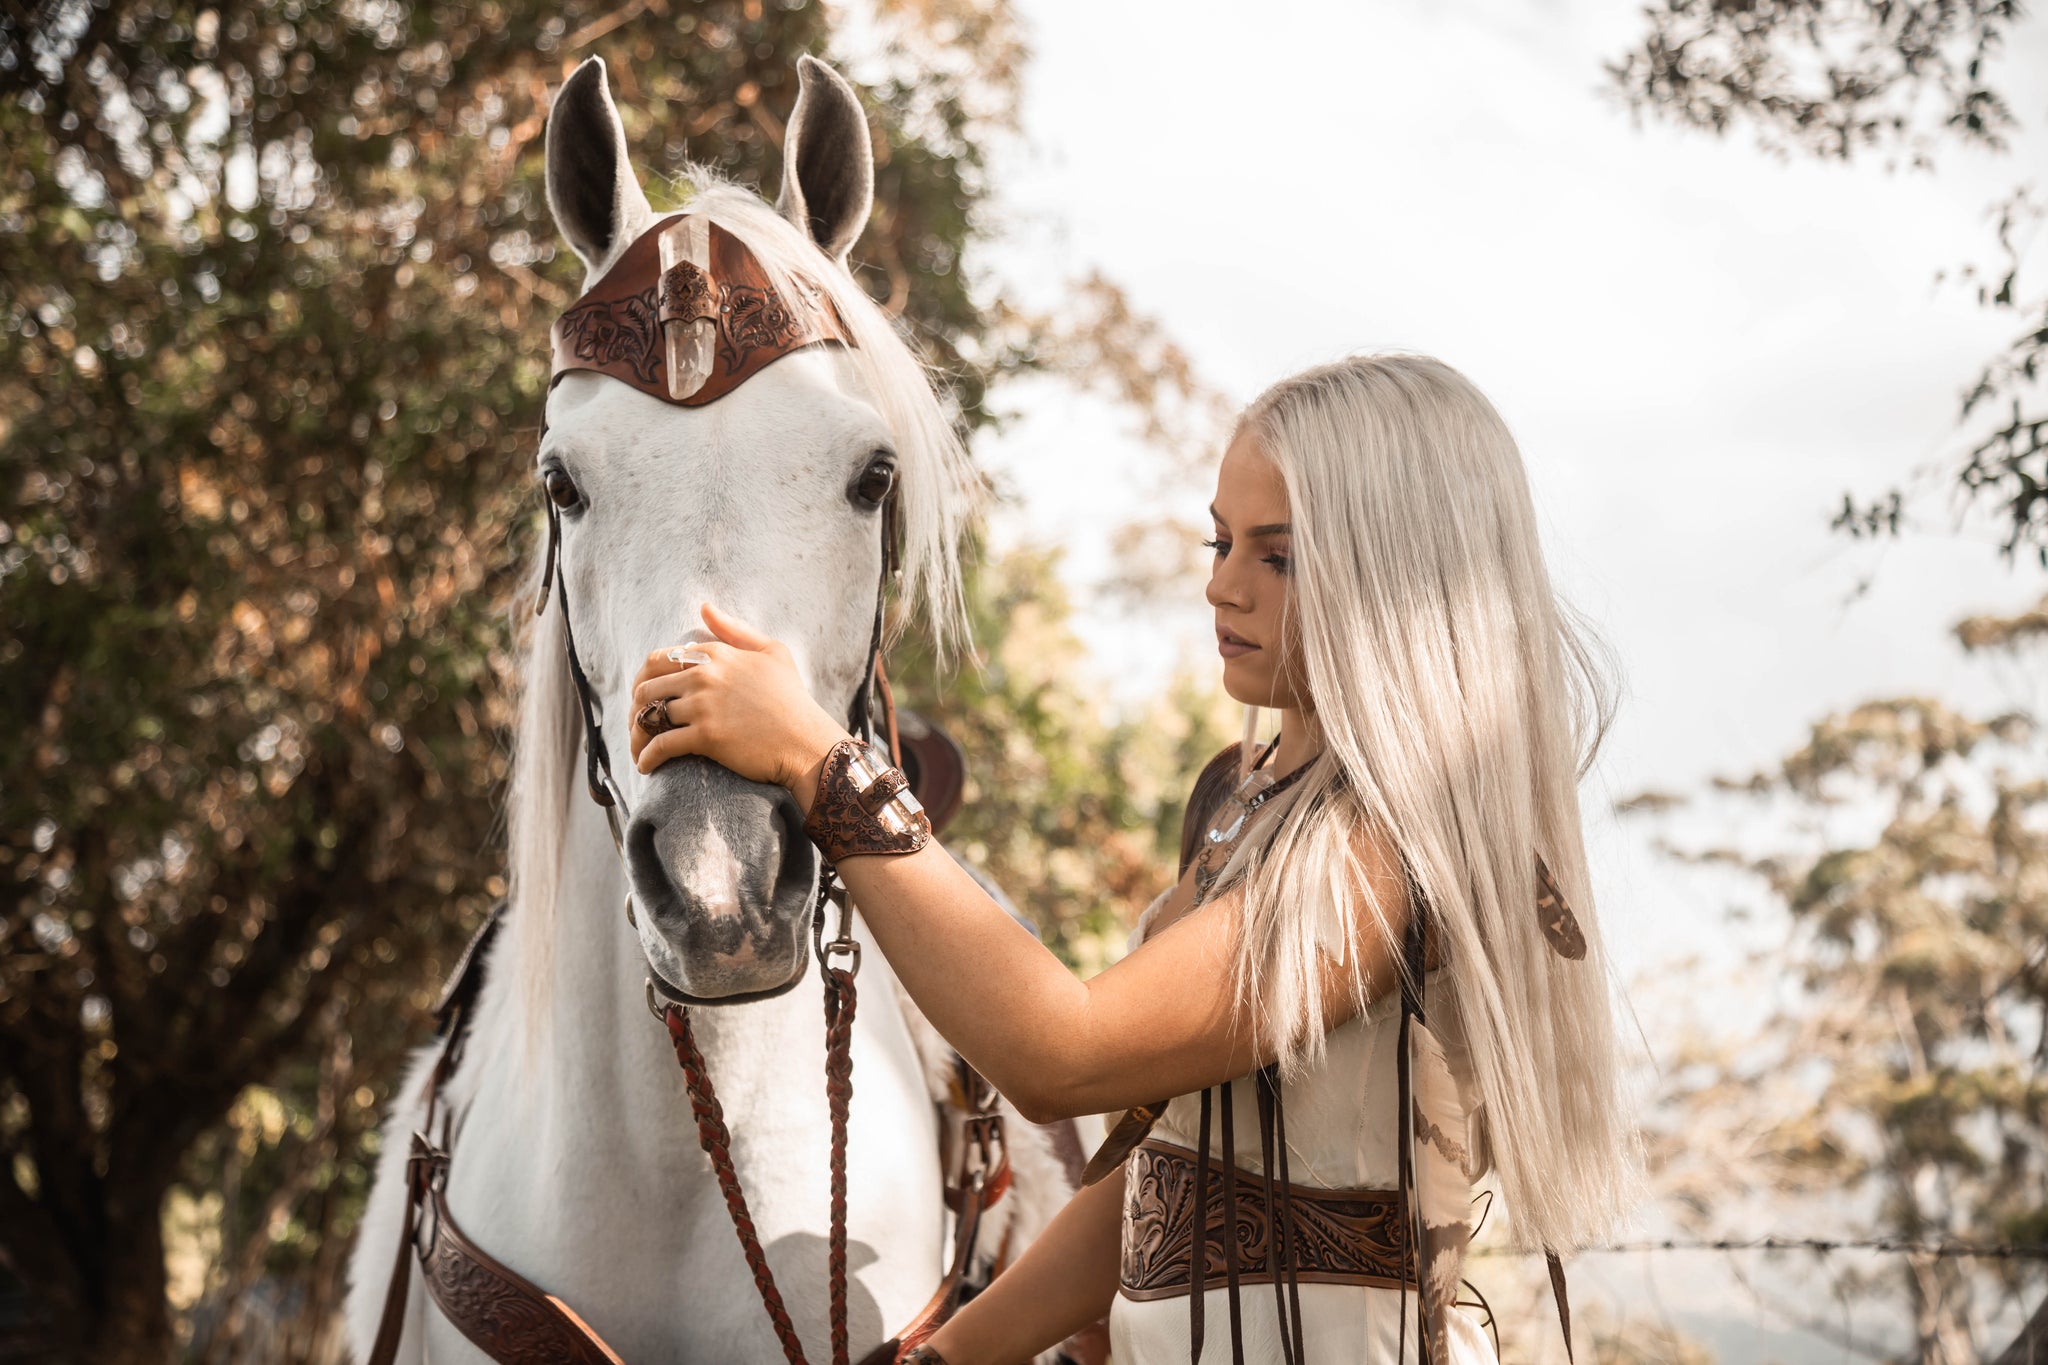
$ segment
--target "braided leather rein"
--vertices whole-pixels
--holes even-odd
[[[701,1146],[710,1159],[750,1272],[787,1362],[802,1365],[806,1357],[763,1251],[730,1152],[730,1136],[703,1057],[694,1039],[687,1009],[671,1004],[664,1013],[664,1021],[684,1076]],[[846,1174],[847,1127],[852,1093],[850,1042],[856,999],[853,973],[843,967],[826,967],[827,1089],[831,1112],[831,1217],[828,1259],[831,1347],[834,1365],[848,1365],[850,1350],[847,1297]]]
[[[826,908],[837,880],[832,864],[821,862],[812,915],[813,948],[823,976],[826,1027],[826,1086],[831,1123],[828,1271],[829,1330],[833,1365],[850,1365],[847,1248],[846,1154],[852,1085],[851,1027],[856,1007],[860,945],[851,935],[851,906],[842,889],[835,935],[829,942],[822,940]],[[650,1010],[666,1027],[683,1073],[701,1147],[712,1165],[755,1286],[788,1365],[809,1365],[760,1243],[730,1151],[730,1137],[707,1066],[690,1030],[689,1005],[731,1003],[781,994],[802,978],[807,964],[780,987],[716,1001],[687,996],[665,980],[658,986],[651,966],[645,989]],[[601,712],[575,646],[559,529],[560,511],[542,490],[549,519],[548,582],[561,602],[566,653],[584,722],[590,795],[604,809],[616,851],[624,859],[624,830],[631,812],[612,772],[601,730]],[[895,569],[894,522],[896,495],[892,489],[882,514],[882,570],[877,587],[866,670],[848,712],[848,730],[855,735],[871,734],[870,695],[880,680],[893,762],[898,762],[894,709],[881,664],[881,637],[887,584]],[[629,920],[633,917],[631,891],[625,905]],[[536,612],[546,609],[545,586]],[[845,956],[846,966],[835,965],[834,956]]]

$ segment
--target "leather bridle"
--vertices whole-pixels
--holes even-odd
[[[701,406],[723,396],[782,356],[820,344],[854,344],[830,300],[802,279],[791,280],[793,299],[777,289],[746,246],[707,218],[685,213],[656,222],[554,325],[552,385],[577,369],[601,373],[679,406]],[[438,1144],[433,1133],[440,1091],[459,1060],[478,988],[477,964],[500,921],[495,910],[468,949],[440,1008],[442,1050],[428,1077],[423,1125],[413,1136],[402,1237],[369,1365],[392,1365],[402,1333],[414,1252],[432,1297],[453,1324],[493,1358],[619,1365],[619,1357],[565,1304],[490,1256],[463,1234],[444,1201],[453,1125],[444,1112]],[[859,943],[851,936],[851,904],[831,865],[821,859],[811,913],[812,950],[824,983],[826,1084],[830,1122],[829,1331],[833,1365],[849,1365],[846,1164]],[[809,1365],[759,1241],[730,1152],[730,1134],[690,1024],[690,1009],[768,999],[787,992],[810,971],[807,961],[775,987],[717,998],[696,997],[666,979],[648,962],[647,1007],[664,1025],[684,1075],[700,1144],[711,1161],[741,1248],[788,1365]],[[958,1078],[966,1106],[960,1184],[944,1191],[957,1216],[951,1262],[935,1293],[908,1326],[870,1353],[861,1365],[883,1365],[936,1330],[960,1303],[981,1217],[1009,1188],[1009,1157],[994,1091],[961,1060]],[[559,507],[543,485],[548,540],[536,616],[545,612],[551,593],[561,601],[565,653],[583,723],[587,790],[601,808],[623,864],[630,806],[613,773],[602,730],[603,710],[575,644]],[[894,705],[881,656],[887,586],[898,576],[901,530],[894,486],[880,507],[881,564],[864,673],[846,715],[850,733],[874,741],[872,695],[878,691],[891,762],[903,762]],[[838,907],[834,936],[824,938],[827,902]],[[418,1243],[429,1209],[433,1217],[427,1245]],[[624,911],[634,920],[630,880]]]

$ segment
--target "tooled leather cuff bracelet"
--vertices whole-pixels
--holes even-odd
[[[884,750],[848,737],[835,744],[825,757],[812,806],[803,823],[803,829],[831,863],[866,854],[901,854],[915,852],[930,840],[930,822],[900,769],[891,765]]]

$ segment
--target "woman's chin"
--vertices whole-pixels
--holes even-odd
[[[1225,692],[1233,700],[1243,705],[1269,709],[1301,709],[1302,703],[1291,691],[1278,687],[1266,670],[1248,666],[1247,661],[1259,657],[1255,654],[1224,659],[1222,681]]]
[[[1263,676],[1261,671],[1248,668],[1243,663],[1244,656],[1224,659],[1222,681],[1225,692],[1235,701],[1248,706],[1270,706],[1273,690],[1270,679]]]

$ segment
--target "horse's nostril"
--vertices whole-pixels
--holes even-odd
[[[756,805],[752,821],[733,819],[731,810],[707,814],[643,811],[630,820],[625,837],[625,861],[639,908],[657,924],[741,920],[755,933],[802,916],[817,873],[817,862],[794,799],[784,792]]]
[[[793,890],[796,896],[808,896],[819,870],[811,842],[802,827],[802,814],[793,797],[785,793],[776,803],[773,817],[780,834],[780,859],[773,894],[779,909]]]
[[[682,909],[674,880],[666,867],[658,847],[660,828],[654,821],[636,816],[628,825],[625,838],[625,860],[632,891],[642,910],[657,923],[672,917]]]
[[[793,798],[778,788],[747,783],[708,765],[702,773],[685,769],[656,779],[625,832],[625,857],[639,919],[638,931],[650,965],[678,990],[707,997],[724,997],[784,989],[801,976],[810,955],[811,901],[818,865]]]

